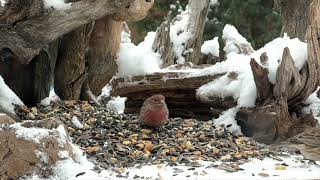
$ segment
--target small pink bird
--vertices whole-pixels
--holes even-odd
[[[165,97],[162,95],[154,95],[145,100],[141,108],[140,113],[140,118],[144,123],[145,124],[150,127],[157,128],[161,127],[168,119],[169,113],[167,106],[165,102]]]

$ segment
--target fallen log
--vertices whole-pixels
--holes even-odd
[[[172,117],[177,116],[192,117],[196,116],[208,120],[214,116],[219,116],[220,112],[233,107],[237,105],[236,104],[232,97],[227,97],[223,99],[218,97],[210,97],[208,102],[204,102],[198,99],[196,95],[196,90],[203,85],[225,75],[226,73],[215,74],[195,77],[188,77],[189,73],[173,72],[168,72],[166,73],[158,73],[142,76],[135,76],[131,78],[117,78],[112,81],[112,85],[113,89],[111,93],[112,96],[118,96],[127,97],[125,113],[138,113],[144,100],[154,94],[161,94],[166,97],[166,101]]]

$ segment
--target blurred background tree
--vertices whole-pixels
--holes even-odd
[[[218,4],[212,5],[209,12],[204,34],[204,38],[205,40],[214,38],[216,35],[221,37],[223,28],[227,23],[235,26],[243,36],[245,36],[255,49],[262,47],[266,43],[279,36],[281,31],[282,26],[280,14],[273,9],[273,0],[218,0]],[[151,31],[155,31],[164,20],[170,10],[174,16],[175,15],[184,9],[188,2],[188,0],[156,0],[155,4],[147,18],[139,22],[129,24],[132,34],[132,39],[134,43],[138,43],[142,41],[147,33]]]

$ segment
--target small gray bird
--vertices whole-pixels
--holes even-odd
[[[305,131],[293,137],[278,144],[274,145],[269,148],[274,149],[281,149],[290,151],[295,150],[296,150],[300,151],[303,156],[307,159],[313,160],[316,161],[320,161],[320,127],[316,127]]]

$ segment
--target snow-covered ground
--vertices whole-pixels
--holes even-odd
[[[70,160],[61,161],[55,168],[56,176],[49,178],[53,180],[60,179],[115,179],[135,179],[139,177],[152,180],[159,179],[157,180],[204,179],[279,179],[316,179],[320,178],[320,162],[313,163],[303,159],[301,156],[293,156],[289,157],[281,157],[282,161],[267,158],[263,160],[256,159],[252,159],[247,163],[239,166],[242,170],[235,172],[230,172],[213,167],[213,165],[220,165],[222,162],[198,162],[203,166],[195,168],[183,166],[149,165],[135,168],[111,170],[104,170],[99,174],[91,170],[94,166],[83,157],[80,158],[80,163],[75,163]],[[39,179],[35,176],[30,179]]]

